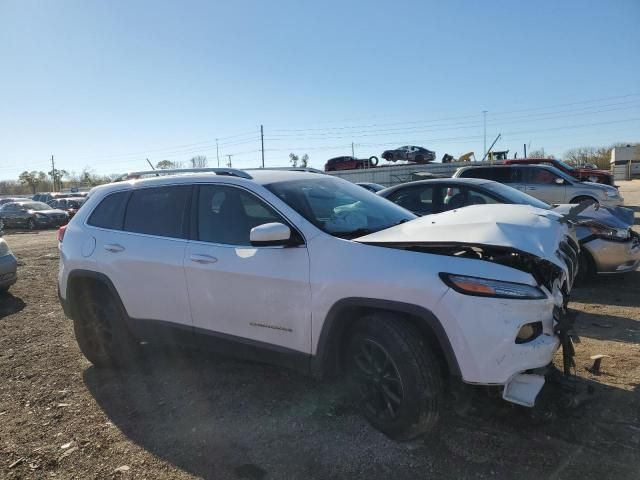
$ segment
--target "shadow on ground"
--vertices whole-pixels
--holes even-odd
[[[571,293],[571,301],[591,303],[607,302],[602,304],[630,307],[636,307],[640,306],[640,271],[636,271],[623,274],[611,275],[601,275],[589,280],[586,285],[574,288]]]
[[[20,298],[13,295],[9,292],[0,293],[0,319],[12,314],[19,312],[24,309],[26,305],[24,301]]]
[[[443,420],[440,434],[429,439],[408,443],[393,442],[369,427],[348,404],[335,386],[319,383],[285,370],[263,365],[236,361],[199,352],[151,351],[142,367],[126,372],[105,371],[90,367],[84,373],[84,381],[95,399],[111,420],[127,437],[160,458],[196,476],[206,478],[414,478],[418,475],[454,478],[473,476],[503,478],[536,478],[559,475],[563,478],[632,478],[637,471],[640,425],[628,424],[628,419],[637,419],[640,394],[581,380],[580,389],[592,384],[596,394],[593,401],[576,410],[562,411],[556,420],[540,425],[532,423],[530,411],[474,392],[473,409],[465,416],[453,416]],[[613,398],[624,408],[609,409],[608,404]]]

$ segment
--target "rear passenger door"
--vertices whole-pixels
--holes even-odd
[[[253,193],[240,187],[227,184],[202,184],[194,203],[193,240],[189,243],[186,253],[185,266],[194,327],[203,332],[228,335],[249,342],[254,341],[283,347],[310,354],[311,320],[309,270],[309,256],[305,245],[290,247],[275,246],[253,247],[249,239],[250,229],[266,223],[277,222],[292,226],[280,213]]]
[[[130,317],[135,319],[167,322],[191,327],[191,320],[183,265],[188,233],[188,206],[191,196],[192,186],[174,185],[135,189],[108,195],[92,213],[87,222],[95,239],[95,255],[102,272],[111,279]]]

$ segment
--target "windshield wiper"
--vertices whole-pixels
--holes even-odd
[[[351,239],[366,235],[373,233],[378,230],[364,229],[366,228],[361,228],[352,231],[346,232],[337,232],[332,234],[335,236],[341,238],[347,239]]]

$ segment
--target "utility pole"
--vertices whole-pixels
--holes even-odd
[[[228,168],[232,168],[232,163],[231,159],[232,155],[230,154],[227,155],[229,160],[228,161]]]
[[[484,133],[484,143],[483,152],[485,158],[487,153],[486,144],[486,117],[487,111],[485,110],[482,111],[483,115]]]
[[[527,158],[527,146],[525,142],[524,147],[524,158]]]
[[[216,151],[217,163],[218,169],[220,166],[219,152],[218,147],[218,140],[216,137]]]
[[[262,162],[262,166],[263,170],[265,168],[264,157],[264,136],[263,125],[260,126],[261,138],[261,146]]]
[[[51,171],[52,179],[52,186],[53,192],[56,192],[56,173],[55,169],[54,156],[52,155],[51,154],[52,173]]]
[[[146,158],[147,163],[149,164],[153,171],[154,169],[155,171],[155,168],[151,162],[150,162],[148,158]]]
[[[355,158],[354,148],[354,144],[352,141],[351,145],[352,151],[352,157]]]

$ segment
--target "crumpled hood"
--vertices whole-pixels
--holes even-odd
[[[634,211],[628,208],[618,206],[612,207],[600,205],[598,209],[594,204],[581,212],[576,217],[577,220],[594,220],[601,224],[615,228],[620,228],[625,229],[634,224]],[[553,207],[553,212],[563,215],[568,214],[571,209],[577,205],[571,204],[561,204]]]
[[[560,215],[551,210],[545,210],[526,205],[493,204],[489,205],[474,205],[438,214],[426,216],[371,234],[354,239],[357,242],[371,244],[398,244],[407,243],[440,244],[483,245],[509,248],[528,253],[552,262],[564,270],[567,266],[557,255],[558,248],[569,232],[569,226],[559,223]]]

